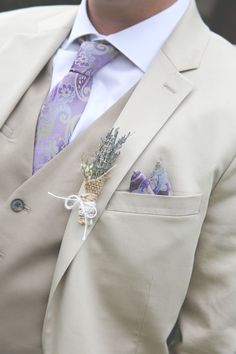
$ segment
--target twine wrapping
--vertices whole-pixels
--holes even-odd
[[[109,171],[108,172],[99,177],[95,179],[89,179],[85,180],[85,191],[86,195],[90,195],[93,200],[97,200],[97,199],[101,192],[107,179],[108,179],[108,175]]]
[[[92,202],[96,204],[97,199],[101,192],[108,177],[108,173],[111,171],[107,171],[106,173],[99,177],[95,179],[86,179],[85,182],[85,193],[80,196],[81,199],[86,203],[90,203]],[[83,225],[85,225],[86,221],[84,215],[81,213],[79,216],[78,222]]]

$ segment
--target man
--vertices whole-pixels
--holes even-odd
[[[235,103],[236,61],[235,49],[223,39],[210,32],[200,18],[194,1],[142,0],[84,0],[78,11],[77,7],[44,7],[3,14],[0,21],[0,84],[1,89],[0,120],[1,124],[0,141],[1,156],[0,199],[1,226],[0,249],[1,254],[0,279],[0,353],[5,354],[168,354],[232,354],[236,352],[236,255],[236,227],[235,223],[236,189],[235,149],[236,145],[236,107]],[[94,154],[101,139],[112,126],[118,127],[121,135],[133,132],[124,145],[119,158],[97,201],[97,214],[83,241],[85,226],[78,223],[78,207],[67,211],[63,201],[47,193],[60,197],[83,193],[83,179],[80,168],[82,156]],[[151,195],[128,192],[133,171],[140,170],[146,177],[150,175],[157,161],[161,161],[171,183],[172,195]],[[63,148],[51,126],[67,119],[66,109],[71,110],[75,95],[70,79],[79,78],[77,98],[78,113]],[[94,73],[92,80],[76,72],[76,67],[95,61],[95,56],[87,58],[82,46],[91,48],[93,41],[97,50],[103,49],[110,53],[110,61]],[[86,90],[87,98],[81,99],[81,84]],[[45,136],[51,138],[45,144]],[[62,97],[68,103],[62,104]]]

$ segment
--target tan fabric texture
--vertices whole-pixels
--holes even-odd
[[[46,71],[42,89],[36,89],[43,73],[39,74],[70,30],[77,8],[73,7],[55,7],[26,10],[6,15],[0,19],[0,33],[9,36],[7,28],[15,28],[7,42],[0,35],[0,90],[12,81],[12,95],[0,95],[1,148],[0,169],[5,171],[0,178],[0,210],[1,226],[0,239],[1,265],[0,272],[1,284],[6,284],[5,290],[0,292],[0,339],[0,353],[9,354],[234,354],[236,350],[236,240],[235,210],[236,206],[236,108],[235,93],[236,71],[236,51],[229,43],[211,32],[202,22],[193,1],[187,12],[136,88],[115,107],[104,115],[35,176],[31,176],[33,137],[36,121],[35,115],[46,92]],[[82,192],[84,188],[79,168],[81,154],[94,150],[101,136],[113,123],[122,133],[133,132],[123,149],[117,165],[98,200],[98,214],[85,242],[82,241],[84,226],[77,223],[76,209],[70,213],[64,209],[63,203],[48,196],[48,191],[62,196]],[[168,172],[174,192],[173,196],[136,195],[128,192],[131,175],[136,168],[146,175],[150,174],[156,162],[161,158]],[[22,198],[30,208],[30,212],[13,213],[8,205],[16,197]],[[20,322],[28,347],[24,347],[24,338],[15,334],[14,325]],[[180,333],[179,343],[170,345],[170,333],[174,337],[176,331]],[[16,60],[19,70],[11,74],[11,69]],[[45,315],[41,347],[39,335]],[[30,99],[35,89],[38,99]],[[18,312],[20,303],[24,304],[23,312]],[[12,306],[18,311],[6,310]],[[30,86],[27,95],[21,98]],[[5,347],[1,346],[2,337]]]

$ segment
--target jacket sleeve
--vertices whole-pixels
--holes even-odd
[[[207,215],[204,222],[196,253],[193,272],[185,303],[182,308],[179,319],[179,327],[181,334],[181,341],[174,351],[179,354],[236,354],[236,159],[234,159],[217,184],[212,193],[209,204]]]

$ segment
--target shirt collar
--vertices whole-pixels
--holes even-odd
[[[191,1],[192,0],[177,0],[175,3],[165,10],[139,23],[121,31],[110,35],[101,35],[93,26],[88,16],[87,11],[86,0],[82,0],[81,4],[70,35],[66,44],[66,48],[79,37],[89,35],[94,39],[104,39],[110,43],[144,72],[145,72],[153,59],[170,35],[186,11]]]

